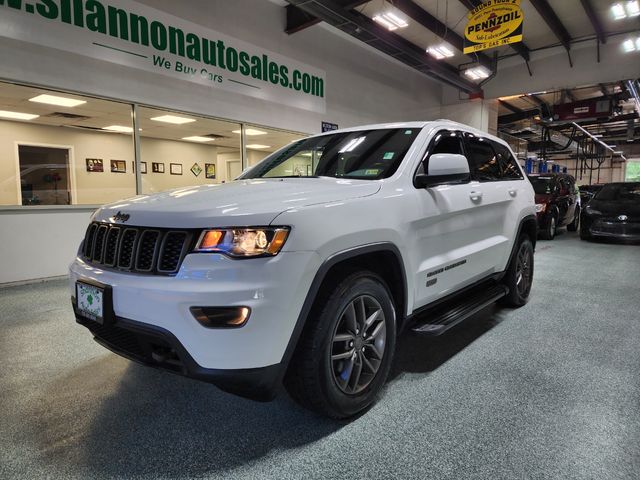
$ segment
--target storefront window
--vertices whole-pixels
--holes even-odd
[[[134,154],[132,135],[131,105],[7,83],[0,83],[0,197],[0,205],[51,206],[88,204],[96,205],[135,195],[135,176],[132,169]]]
[[[248,125],[245,128],[248,166],[253,166],[270,154],[290,143],[305,137],[304,135],[296,133]]]
[[[216,120],[193,115],[144,107],[139,107],[137,117],[140,133],[142,184],[142,193],[152,193],[174,188],[223,182],[234,178],[241,173],[241,145],[240,136],[233,131],[240,131],[240,124]]]
[[[255,165],[268,155],[288,144],[305,136],[300,134],[205,117],[95,98],[45,89],[0,82],[0,206],[42,206],[101,205],[139,194],[147,194],[175,188],[232,181],[246,168]],[[313,167],[312,153],[298,157],[292,168],[298,168],[303,175]],[[134,110],[139,136],[140,158],[136,160],[136,145],[134,141]],[[246,149],[242,156],[242,133],[243,127]]]

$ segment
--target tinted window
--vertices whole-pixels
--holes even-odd
[[[492,142],[494,149],[496,152],[500,166],[502,179],[522,179],[523,177],[520,169],[515,158],[513,156],[508,148],[503,145],[496,142]]]
[[[551,194],[555,192],[555,181],[553,177],[533,177],[532,175],[529,179],[533,187],[536,194]]]
[[[456,132],[449,131],[445,131],[437,134],[434,140],[434,145],[430,152],[430,155],[437,154],[457,154],[464,155],[461,138],[457,134]]]
[[[295,142],[268,157],[239,178],[284,177],[311,177],[324,176],[369,179],[387,178],[395,172],[420,131],[416,128],[403,128],[401,129],[379,129],[337,133],[314,137]]]
[[[501,169],[496,155],[489,141],[484,139],[473,136],[467,136],[468,154],[467,156],[470,163],[470,169],[472,174],[477,180],[484,181],[492,181],[501,179]]]

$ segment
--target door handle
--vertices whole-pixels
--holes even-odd
[[[471,191],[469,194],[470,199],[473,201],[478,201],[482,198],[483,194],[482,192],[478,191]]]
[[[517,196],[517,190],[515,189],[509,189],[508,192],[511,197],[513,197]]]

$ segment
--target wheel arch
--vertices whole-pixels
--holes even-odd
[[[380,242],[372,244],[364,245],[336,253],[325,260],[319,268],[309,289],[283,357],[282,362],[286,371],[289,362],[294,353],[305,326],[308,318],[324,298],[325,286],[346,273],[359,269],[369,270],[381,276],[385,282],[394,301],[396,311],[397,331],[400,332],[407,317],[406,312],[408,301],[408,289],[406,273],[401,253],[397,246],[390,242]]]

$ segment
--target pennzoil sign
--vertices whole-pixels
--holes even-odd
[[[468,15],[468,22],[465,29],[464,53],[468,54],[513,43],[521,42],[523,38],[522,32],[524,16],[520,7],[520,0],[489,0],[470,11]]]

